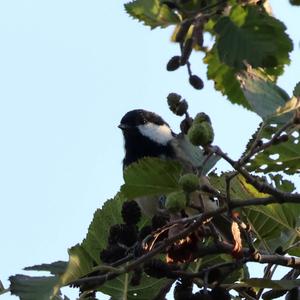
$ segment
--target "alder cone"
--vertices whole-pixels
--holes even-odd
[[[201,78],[196,75],[191,75],[189,78],[189,82],[195,89],[199,90],[203,89],[204,85],[204,84]]]
[[[177,70],[180,66],[180,60],[181,60],[180,56],[173,56],[169,61],[167,64],[167,67],[166,67],[168,71],[173,71]]]

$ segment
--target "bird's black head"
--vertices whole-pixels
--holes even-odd
[[[173,152],[169,142],[173,139],[174,135],[169,126],[160,116],[152,112],[140,109],[136,109],[126,113],[121,120],[119,127],[123,133],[125,145],[125,157],[123,161],[123,166],[125,167],[141,158],[148,156],[153,157],[173,157]]]

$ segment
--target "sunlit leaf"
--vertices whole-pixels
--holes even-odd
[[[170,25],[178,23],[180,21],[178,16],[170,9],[169,9],[167,5],[161,4],[160,0],[134,0],[134,1],[124,4],[125,9],[128,14],[142,22],[146,25],[151,27],[152,29],[156,27],[166,27]]]

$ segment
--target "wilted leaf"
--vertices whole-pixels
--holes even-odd
[[[128,14],[142,22],[146,25],[151,27],[152,29],[156,27],[166,27],[170,25],[179,23],[180,21],[178,17],[172,10],[168,8],[168,6],[163,4],[158,0],[136,0],[131,2],[124,4],[125,9]]]
[[[168,194],[172,192],[180,189],[178,182],[182,169],[181,164],[173,160],[166,160],[155,158],[145,158],[131,165],[125,169],[124,176],[125,184],[121,188],[121,192],[128,198],[134,198],[139,196],[156,195],[161,195]]]

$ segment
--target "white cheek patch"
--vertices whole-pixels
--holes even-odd
[[[166,125],[159,125],[151,123],[146,123],[148,124],[139,125],[138,128],[142,135],[143,135],[160,144],[165,145],[171,140],[173,139],[172,133],[170,128]]]

